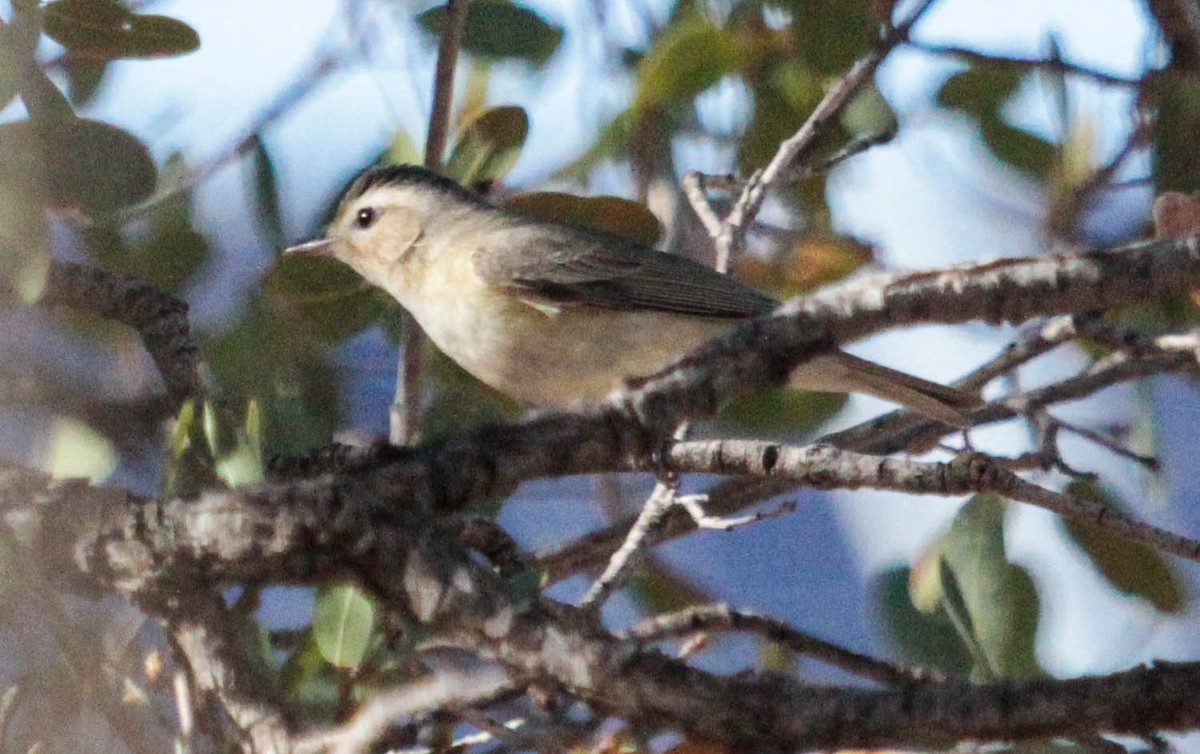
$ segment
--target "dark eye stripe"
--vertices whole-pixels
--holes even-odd
[[[354,225],[361,229],[369,228],[375,221],[377,217],[376,211],[373,208],[367,207],[358,211],[354,220]]]

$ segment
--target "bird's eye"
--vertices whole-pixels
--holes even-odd
[[[368,228],[374,223],[377,218],[377,213],[375,209],[368,207],[358,210],[353,223],[357,228],[364,229]]]

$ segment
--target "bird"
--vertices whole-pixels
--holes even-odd
[[[564,408],[599,401],[630,379],[656,373],[695,348],[749,318],[771,313],[780,303],[758,289],[700,263],[609,233],[530,216],[498,206],[449,178],[413,164],[369,167],[347,187],[324,237],[286,249],[284,253],[328,256],[343,262],[371,284],[384,290],[408,311],[440,350],[479,380],[517,400],[539,407]],[[977,396],[871,362],[833,347],[796,367],[788,384],[808,390],[864,393],[890,401],[952,426],[966,426],[968,412],[980,403]]]

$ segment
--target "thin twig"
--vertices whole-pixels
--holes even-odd
[[[799,161],[805,158],[825,128],[871,78],[878,67],[892,50],[907,38],[909,31],[932,5],[935,0],[922,0],[904,23],[890,29],[885,37],[863,58],[856,62],[846,74],[834,84],[797,132],[782,143],[767,166],[750,177],[729,215],[725,219],[722,230],[716,239],[718,264],[727,264],[740,253],[747,227],[753,222],[770,188],[794,172]]]
[[[610,595],[624,583],[632,567],[645,552],[644,542],[661,524],[664,514],[672,508],[675,488],[660,481],[647,499],[634,523],[629,527],[622,543],[612,554],[604,571],[595,581],[581,600],[579,606],[582,611],[597,612]]]
[[[457,60],[463,37],[470,0],[449,0],[440,42],[434,80],[434,96],[425,149],[425,165],[435,170],[440,167],[449,132],[453,99],[454,82]],[[423,392],[425,336],[420,326],[407,311],[401,314],[402,344],[402,357],[398,366],[395,395],[390,412],[390,441],[396,445],[410,444],[419,437],[423,424],[421,398]]]
[[[1104,85],[1123,87],[1139,87],[1145,83],[1147,74],[1134,78],[1124,77],[1099,71],[1085,66],[1070,63],[1060,58],[1028,58],[988,54],[965,48],[953,46],[934,45],[911,40],[907,40],[906,45],[928,54],[955,58],[966,63],[997,68],[1025,70],[1040,70],[1086,78]]]
[[[815,658],[826,663],[885,685],[898,685],[917,681],[926,682],[935,681],[936,677],[924,672],[892,664],[861,654],[795,629],[783,621],[719,604],[693,607],[671,614],[652,617],[619,634],[618,637],[645,642],[653,642],[686,636],[698,632],[731,631],[755,633],[783,645],[795,653]]]

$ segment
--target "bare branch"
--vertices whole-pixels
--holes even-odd
[[[1059,58],[1028,58],[996,55],[983,53],[966,48],[938,45],[932,45],[910,40],[906,44],[925,53],[939,56],[952,57],[966,63],[1002,69],[1039,70],[1075,76],[1088,79],[1104,85],[1123,87],[1140,87],[1147,81],[1144,77],[1132,78],[1111,74],[1068,62]]]
[[[811,687],[774,676],[716,677],[607,634],[578,612],[554,602],[510,597],[492,575],[455,546],[430,514],[392,501],[398,485],[359,478],[336,483],[329,479],[282,488],[208,493],[192,501],[138,501],[78,485],[48,489],[40,499],[48,566],[72,561],[78,574],[141,596],[168,593],[248,578],[307,581],[355,571],[384,609],[402,611],[451,646],[471,647],[479,657],[560,686],[603,713],[656,726],[667,725],[697,739],[732,748],[820,749],[858,747],[943,748],[963,739],[989,741],[1186,729],[1200,725],[1200,663],[1162,664],[1105,676],[976,684],[957,682],[907,684],[893,691]],[[92,510],[91,525],[75,511]]]
[[[782,621],[750,612],[733,609],[727,605],[708,605],[690,608],[671,614],[652,617],[619,634],[618,637],[645,642],[653,642],[682,637],[698,632],[727,631],[752,632],[785,646],[793,652],[814,658],[885,685],[905,684],[916,681],[926,682],[939,680],[926,673],[901,667],[869,657],[794,629]]]
[[[750,177],[736,203],[724,221],[722,231],[716,238],[718,268],[726,267],[740,252],[747,228],[755,219],[768,191],[775,185],[786,178],[807,155],[827,126],[836,116],[870,80],[881,63],[896,46],[906,39],[910,30],[933,4],[933,0],[921,0],[906,22],[890,29],[886,37],[865,57],[860,60],[832,86],[798,131],[791,137],[783,142],[767,166]]]
[[[440,40],[434,85],[434,96],[425,150],[425,165],[436,170],[440,166],[450,127],[456,64],[463,37],[470,0],[448,0],[445,24]],[[398,369],[395,395],[390,412],[390,441],[397,446],[407,444],[419,437],[423,425],[421,398],[423,393],[425,337],[419,323],[405,310],[401,313],[402,355]]]
[[[204,394],[203,363],[199,349],[191,338],[187,304],[139,280],[72,263],[54,262],[51,268],[45,291],[40,303],[46,306],[64,306],[93,313],[101,317],[121,322],[137,330],[149,354],[153,360],[177,409],[184,400]]]

